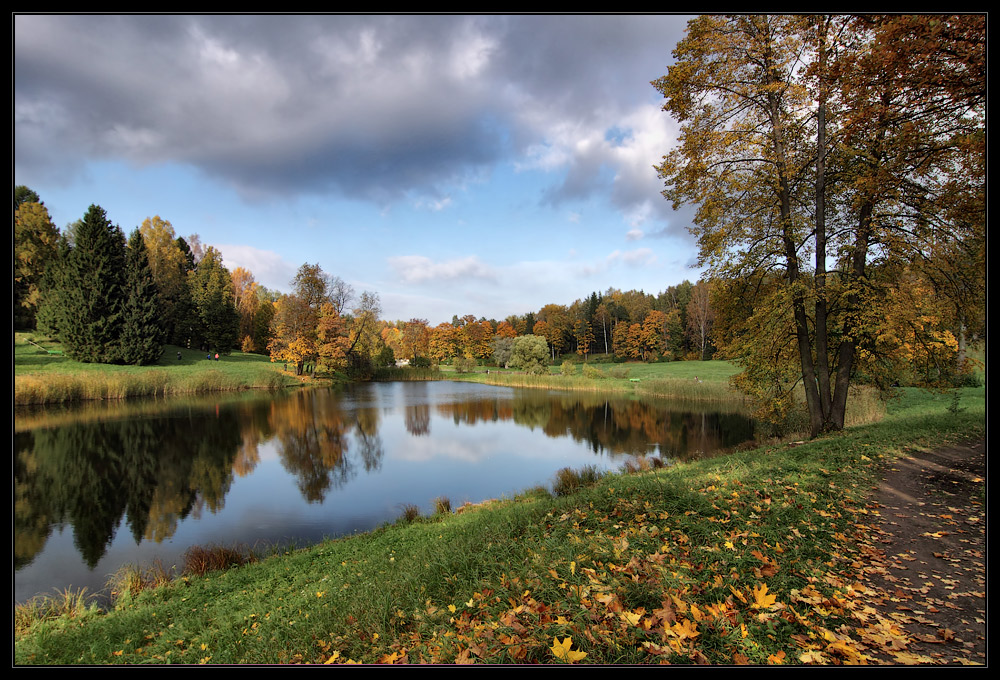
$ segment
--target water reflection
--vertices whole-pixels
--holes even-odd
[[[617,467],[624,456],[652,454],[679,461],[738,444],[752,437],[752,423],[742,415],[671,410],[661,403],[608,398],[593,394],[517,390],[459,383],[422,383],[414,382],[299,391],[275,397],[247,396],[81,408],[15,413],[14,462],[15,484],[15,566],[19,576],[45,549],[55,530],[71,529],[73,546],[88,569],[93,570],[109,550],[123,526],[134,546],[171,543],[182,526],[200,526],[207,517],[221,517],[217,536],[192,529],[186,543],[231,541],[236,534],[267,539],[296,537],[310,541],[293,522],[319,524],[323,535],[368,529],[393,516],[393,508],[410,497],[422,504],[443,493],[474,501],[548,482],[556,468],[601,460],[604,468]],[[279,464],[294,491],[285,492],[283,475],[269,461]],[[226,500],[236,499],[239,508],[227,515]],[[285,526],[276,518],[286,515],[296,519]],[[266,517],[253,525],[242,516]]]

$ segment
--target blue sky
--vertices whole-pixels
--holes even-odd
[[[15,15],[14,20],[14,181],[38,192],[60,228],[79,218],[95,202],[127,233],[153,214],[169,221],[180,236],[193,234],[221,251],[227,267],[246,267],[262,285],[284,291],[301,263],[317,263],[355,288],[379,293],[385,319],[425,318],[434,324],[467,314],[498,319],[572,301],[611,287],[655,293],[698,274],[688,208],[674,213],[653,168],[675,139],[678,125],[660,109],[663,99],[649,83],[664,74],[688,16],[207,16]]]

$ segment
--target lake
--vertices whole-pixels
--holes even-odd
[[[69,587],[101,591],[111,574],[126,564],[182,565],[182,555],[191,545],[234,544],[262,547],[292,543],[301,545],[374,528],[399,516],[405,503],[419,506],[423,514],[433,513],[434,498],[447,497],[453,506],[513,495],[541,484],[550,489],[555,472],[563,467],[617,469],[631,456],[658,456],[668,463],[710,455],[753,438],[753,422],[740,413],[699,412],[662,403],[578,392],[521,389],[442,381],[357,384],[342,388],[296,390],[281,394],[251,393],[14,411],[14,520],[15,602]]]

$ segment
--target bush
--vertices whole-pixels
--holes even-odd
[[[612,378],[621,379],[626,379],[629,377],[630,369],[627,367],[615,366],[609,370],[609,374]]]
[[[402,512],[399,520],[406,523],[410,523],[416,520],[420,515],[420,511],[417,505],[408,503],[400,505]]]
[[[561,366],[561,374],[564,376],[571,376],[575,375],[575,366],[568,361],[564,361]]]
[[[431,367],[431,362],[430,358],[426,357],[415,357],[410,361],[409,365],[414,368],[427,368]]]
[[[585,378],[596,379],[601,379],[605,378],[604,372],[597,368],[588,364],[584,364],[582,371]]]
[[[458,373],[468,373],[473,371],[477,364],[476,360],[470,357],[461,357],[454,359],[453,366]]]

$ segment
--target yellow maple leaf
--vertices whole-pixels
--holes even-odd
[[[762,584],[761,586],[753,588],[752,592],[754,597],[754,602],[752,606],[755,608],[766,609],[774,605],[776,601],[776,595],[768,594],[768,589],[766,584]]]
[[[558,637],[554,637],[554,643],[550,648],[556,658],[565,660],[570,663],[581,660],[587,656],[586,652],[574,651],[571,650],[572,642],[572,636],[567,636],[560,642]]]
[[[641,615],[633,612],[622,612],[620,615],[622,619],[631,625],[636,626],[641,618]]]
[[[682,620],[674,624],[670,627],[669,631],[679,638],[683,639],[696,637],[700,635],[696,629],[696,624],[689,619],[682,619]]]

